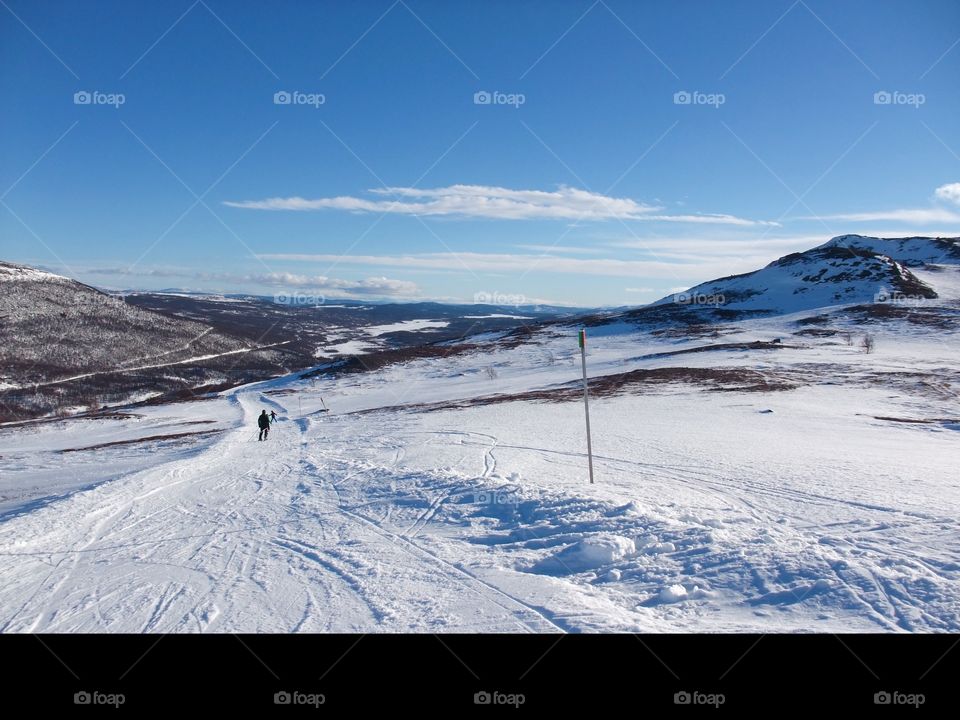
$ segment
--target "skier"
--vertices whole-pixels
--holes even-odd
[[[262,441],[266,439],[269,431],[270,424],[270,420],[265,409],[264,409],[258,419],[258,425],[260,430],[258,440]]]
[[[276,416],[277,418],[275,411],[271,410],[270,415],[270,420],[271,426],[276,420]]]

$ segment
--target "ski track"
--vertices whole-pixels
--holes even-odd
[[[341,476],[323,478],[317,459],[305,454],[299,424],[287,421],[275,424],[269,440],[257,447],[248,438],[257,411],[250,393],[235,394],[244,411],[244,422],[203,453],[109,483],[64,501],[65,520],[46,514],[38,532],[12,543],[0,557],[0,573],[12,580],[0,594],[3,607],[12,608],[0,627],[5,632],[71,632],[110,629],[151,633],[249,630],[264,631],[364,631],[374,629],[559,631],[542,613],[416,544],[412,538],[432,520],[447,497],[437,496],[404,533],[389,531],[357,509],[379,505],[380,500],[348,507],[339,486],[359,480],[365,473],[390,471],[402,461],[404,448],[394,447],[392,467],[347,465]],[[143,579],[137,569],[147,566],[162,568],[163,582]],[[284,406],[257,393],[256,400],[286,413]],[[483,459],[488,472],[496,465],[489,449]],[[6,542],[13,536],[14,523],[0,529]],[[399,568],[400,583],[392,582],[390,568]],[[437,624],[438,613],[449,625]],[[75,528],[69,518],[81,517]],[[247,472],[235,471],[250,462]],[[469,600],[456,608],[464,594]]]

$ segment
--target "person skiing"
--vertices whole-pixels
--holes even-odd
[[[271,410],[270,415],[270,420],[271,426],[276,420],[276,416],[277,418],[275,411]]]
[[[259,433],[258,441],[262,441],[266,439],[269,431],[270,424],[270,420],[265,409],[264,409],[258,419]]]

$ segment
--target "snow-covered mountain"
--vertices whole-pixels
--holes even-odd
[[[956,238],[909,237],[901,238],[884,238],[856,235],[842,235],[832,239],[820,247],[824,248],[829,247],[863,249],[895,259],[899,263],[908,267],[914,267],[923,265],[960,264],[960,239]]]
[[[756,271],[712,280],[659,300],[654,306],[680,305],[685,309],[706,311],[700,315],[729,319],[731,315],[776,315],[835,305],[881,302],[902,298],[918,301],[935,299],[939,296],[934,286],[916,276],[911,269],[945,265],[960,266],[960,239],[919,237],[888,239],[855,235],[838,236],[813,249],[785,256]]]

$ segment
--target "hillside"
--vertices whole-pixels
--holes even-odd
[[[237,356],[257,350],[256,344],[215,329],[211,325],[141,308],[79,282],[44,271],[4,262],[0,266],[0,417],[9,420],[53,412],[66,412],[90,408],[136,395],[159,395],[228,380]],[[262,351],[255,354],[259,363],[279,368],[278,357]]]
[[[212,391],[301,370],[326,360],[381,354],[393,359],[406,348],[455,341],[472,334],[510,330],[569,314],[571,309],[545,306],[448,305],[437,303],[393,303],[325,302],[314,305],[247,295],[230,296],[181,293],[130,292],[122,295],[108,294],[80,282],[37,269],[0,261],[0,422],[26,419],[52,414],[67,414],[138,402],[159,402],[176,397],[202,397]],[[385,361],[372,357],[363,361],[371,365]]]
[[[909,238],[889,239],[847,235],[837,237],[815,248],[785,256],[756,271],[715,279],[663,298],[650,306],[626,313],[636,321],[660,322],[673,320],[690,323],[722,322],[744,318],[772,316],[843,305],[904,302],[922,305],[938,299],[936,283],[929,274],[922,279],[915,272],[949,268],[947,283],[960,263],[960,241],[956,238]]]

